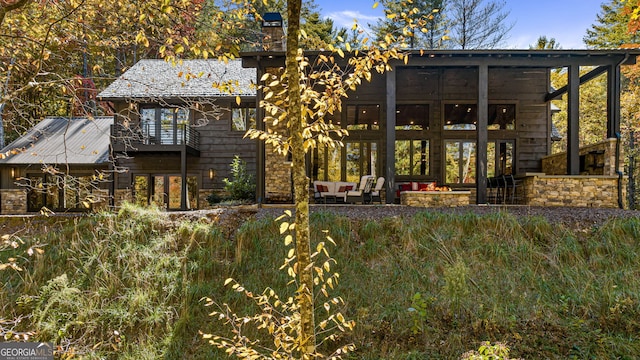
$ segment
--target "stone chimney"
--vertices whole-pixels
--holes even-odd
[[[277,12],[264,13],[262,22],[263,42],[263,50],[268,51],[285,51],[285,39],[283,25],[283,20],[281,14]]]

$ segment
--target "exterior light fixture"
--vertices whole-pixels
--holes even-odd
[[[11,167],[10,170],[10,174],[12,179],[15,179],[16,177],[17,171],[15,167]]]
[[[212,180],[215,178],[215,169],[211,168],[210,168],[208,172],[209,179]]]

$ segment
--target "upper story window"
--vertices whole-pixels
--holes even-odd
[[[444,120],[444,130],[476,130],[477,118],[477,104],[461,103],[459,104],[444,104],[444,111],[445,116]],[[516,114],[516,108],[515,104],[488,104],[488,130],[515,130]]]
[[[488,130],[515,130],[516,114],[516,108],[515,104],[490,104],[488,107]]]
[[[396,107],[396,130],[429,130],[429,105],[423,104],[398,104]]]
[[[379,130],[380,105],[374,104],[370,105],[346,105],[346,114],[347,130]]]
[[[444,104],[444,130],[475,130],[477,121],[477,104],[460,103],[458,104]]]
[[[256,109],[255,104],[244,104],[239,107],[235,107],[231,109],[231,127],[233,131],[246,131],[249,129],[256,129]]]
[[[189,119],[189,109],[181,107],[143,107],[140,111],[140,126],[141,134],[146,144],[163,144],[168,145],[183,144],[189,141],[190,134]]]

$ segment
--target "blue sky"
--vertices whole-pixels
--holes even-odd
[[[578,49],[585,48],[582,39],[586,32],[596,21],[596,17],[600,12],[600,5],[607,0],[506,0],[505,10],[510,10],[509,20],[514,24],[505,48],[511,49],[520,48],[528,49],[529,45],[535,43],[539,36],[544,35],[550,38],[555,38],[563,49]],[[373,10],[374,0],[315,0],[323,16],[332,18],[336,25],[350,28],[356,18],[360,24],[375,23],[377,18],[382,16],[382,7]]]

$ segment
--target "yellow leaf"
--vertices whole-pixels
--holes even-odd
[[[241,100],[240,96],[236,96],[236,101],[237,105],[240,105],[241,104]]]
[[[284,222],[280,224],[280,234],[284,234],[288,229],[289,228],[289,224],[286,222]]]
[[[295,253],[295,249],[293,248],[291,248],[288,253],[287,257],[290,258],[292,258],[293,257]]]
[[[233,279],[231,278],[227,278],[224,283],[225,286],[229,284],[229,283],[233,281]]]
[[[287,235],[285,238],[285,246],[286,246],[290,245],[293,241],[293,237],[291,235]]]
[[[379,6],[379,2],[376,2],[374,3],[372,8],[375,9]]]

